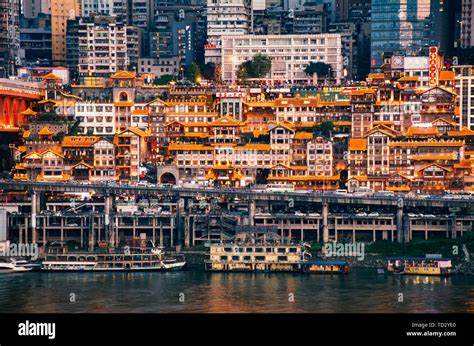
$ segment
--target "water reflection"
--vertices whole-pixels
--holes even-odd
[[[324,313],[379,312],[474,312],[474,277],[466,276],[438,277],[391,275],[378,275],[371,270],[354,270],[348,275],[310,275],[279,273],[209,273],[198,271],[190,271],[159,273],[28,273],[0,276],[0,312],[99,312],[207,312],[230,313],[255,312],[320,312]],[[76,303],[70,303],[70,293],[75,293]],[[398,299],[403,292],[403,303]],[[184,296],[184,302],[179,300]]]

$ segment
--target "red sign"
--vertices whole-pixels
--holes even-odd
[[[429,86],[436,86],[438,83],[438,47],[430,47],[429,52]]]

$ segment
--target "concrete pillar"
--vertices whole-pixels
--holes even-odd
[[[404,241],[404,232],[403,213],[403,207],[398,207],[397,210],[397,241],[400,243]]]
[[[104,219],[105,233],[109,243],[109,247],[114,247],[115,241],[115,236],[113,226],[113,218],[112,220],[111,215],[113,208],[113,203],[114,197],[111,195],[107,195],[105,196],[104,207]]]
[[[249,220],[248,224],[251,226],[254,226],[254,222],[255,214],[256,204],[255,200],[251,200],[250,202],[249,200],[249,204],[248,208],[249,214],[248,216]]]
[[[176,219],[176,241],[177,245],[182,245],[183,239],[184,225],[183,219],[185,212],[187,201],[186,199],[181,198],[178,202],[177,208]]]
[[[89,227],[88,246],[89,250],[93,251],[95,246],[94,222],[94,218],[92,214],[89,217]]]
[[[164,242],[163,227],[161,220],[160,221],[160,247],[163,247],[164,246]]]
[[[85,218],[83,217],[81,217],[81,223],[80,227],[81,225],[80,234],[80,244],[81,248],[83,248],[84,240],[84,224]]]
[[[190,245],[190,216],[188,215],[186,215],[184,221],[185,219],[184,230],[184,245],[185,247],[189,247]]]
[[[176,224],[176,227],[175,226],[174,221],[173,223],[173,219],[171,219],[170,226],[171,226],[170,229],[170,247],[173,247],[174,245],[174,232],[175,228],[177,229],[178,228]]]
[[[373,237],[373,242],[377,241],[376,240],[376,234],[375,223],[375,219],[372,220]]]
[[[329,241],[329,232],[328,219],[329,207],[327,202],[323,202],[322,207],[323,228],[323,243],[325,243]]]
[[[37,226],[37,215],[40,209],[40,197],[38,192],[34,191],[31,196],[31,225],[32,239],[32,243],[36,243],[37,236],[36,232]]]
[[[356,225],[355,225],[356,223],[354,219],[352,221],[352,243],[355,243],[356,241],[356,233],[355,228],[356,230]]]
[[[43,246],[45,247],[47,243],[47,235],[46,228],[47,227],[43,228]]]
[[[453,213],[450,215],[451,221],[451,237],[452,239],[456,239],[457,237],[457,218],[455,213]]]
[[[410,221],[409,223],[409,218],[404,218],[403,223],[404,242],[408,243],[412,238],[411,225]]]

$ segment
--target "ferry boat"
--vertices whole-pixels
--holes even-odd
[[[339,274],[343,273],[345,274],[349,272],[349,267],[348,262],[344,261],[320,260],[316,260],[312,261],[307,261],[303,262],[303,271],[307,273],[324,273]]]
[[[207,243],[206,246],[210,248],[209,254],[209,258],[205,263],[205,270],[210,271],[258,272],[299,272],[303,271],[303,263],[310,255],[306,250],[310,244],[302,243],[283,243]]]
[[[414,257],[389,257],[387,260],[387,272],[396,274],[421,275],[449,276],[452,272],[452,266],[451,259],[447,258]]]
[[[7,258],[0,258],[0,273],[9,273],[26,272],[34,270],[39,269],[39,265],[37,264],[31,263],[23,259]]]
[[[153,248],[149,251],[138,248],[133,248],[132,251],[122,251],[114,253],[82,253],[48,254],[42,264],[41,270],[48,271],[170,271],[181,270],[185,264],[184,258],[177,255],[165,259],[163,250],[158,248]]]

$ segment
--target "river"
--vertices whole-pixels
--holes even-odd
[[[45,273],[38,272],[7,274],[0,275],[0,313],[83,313],[87,312],[104,313],[227,313],[250,312],[317,313],[360,313],[364,312],[387,313],[392,312],[411,313],[474,312],[474,276],[457,275],[447,278],[436,277],[377,274],[374,269],[354,269],[347,275],[332,275],[281,273],[209,273],[198,270],[186,270],[178,272],[132,273]]]

